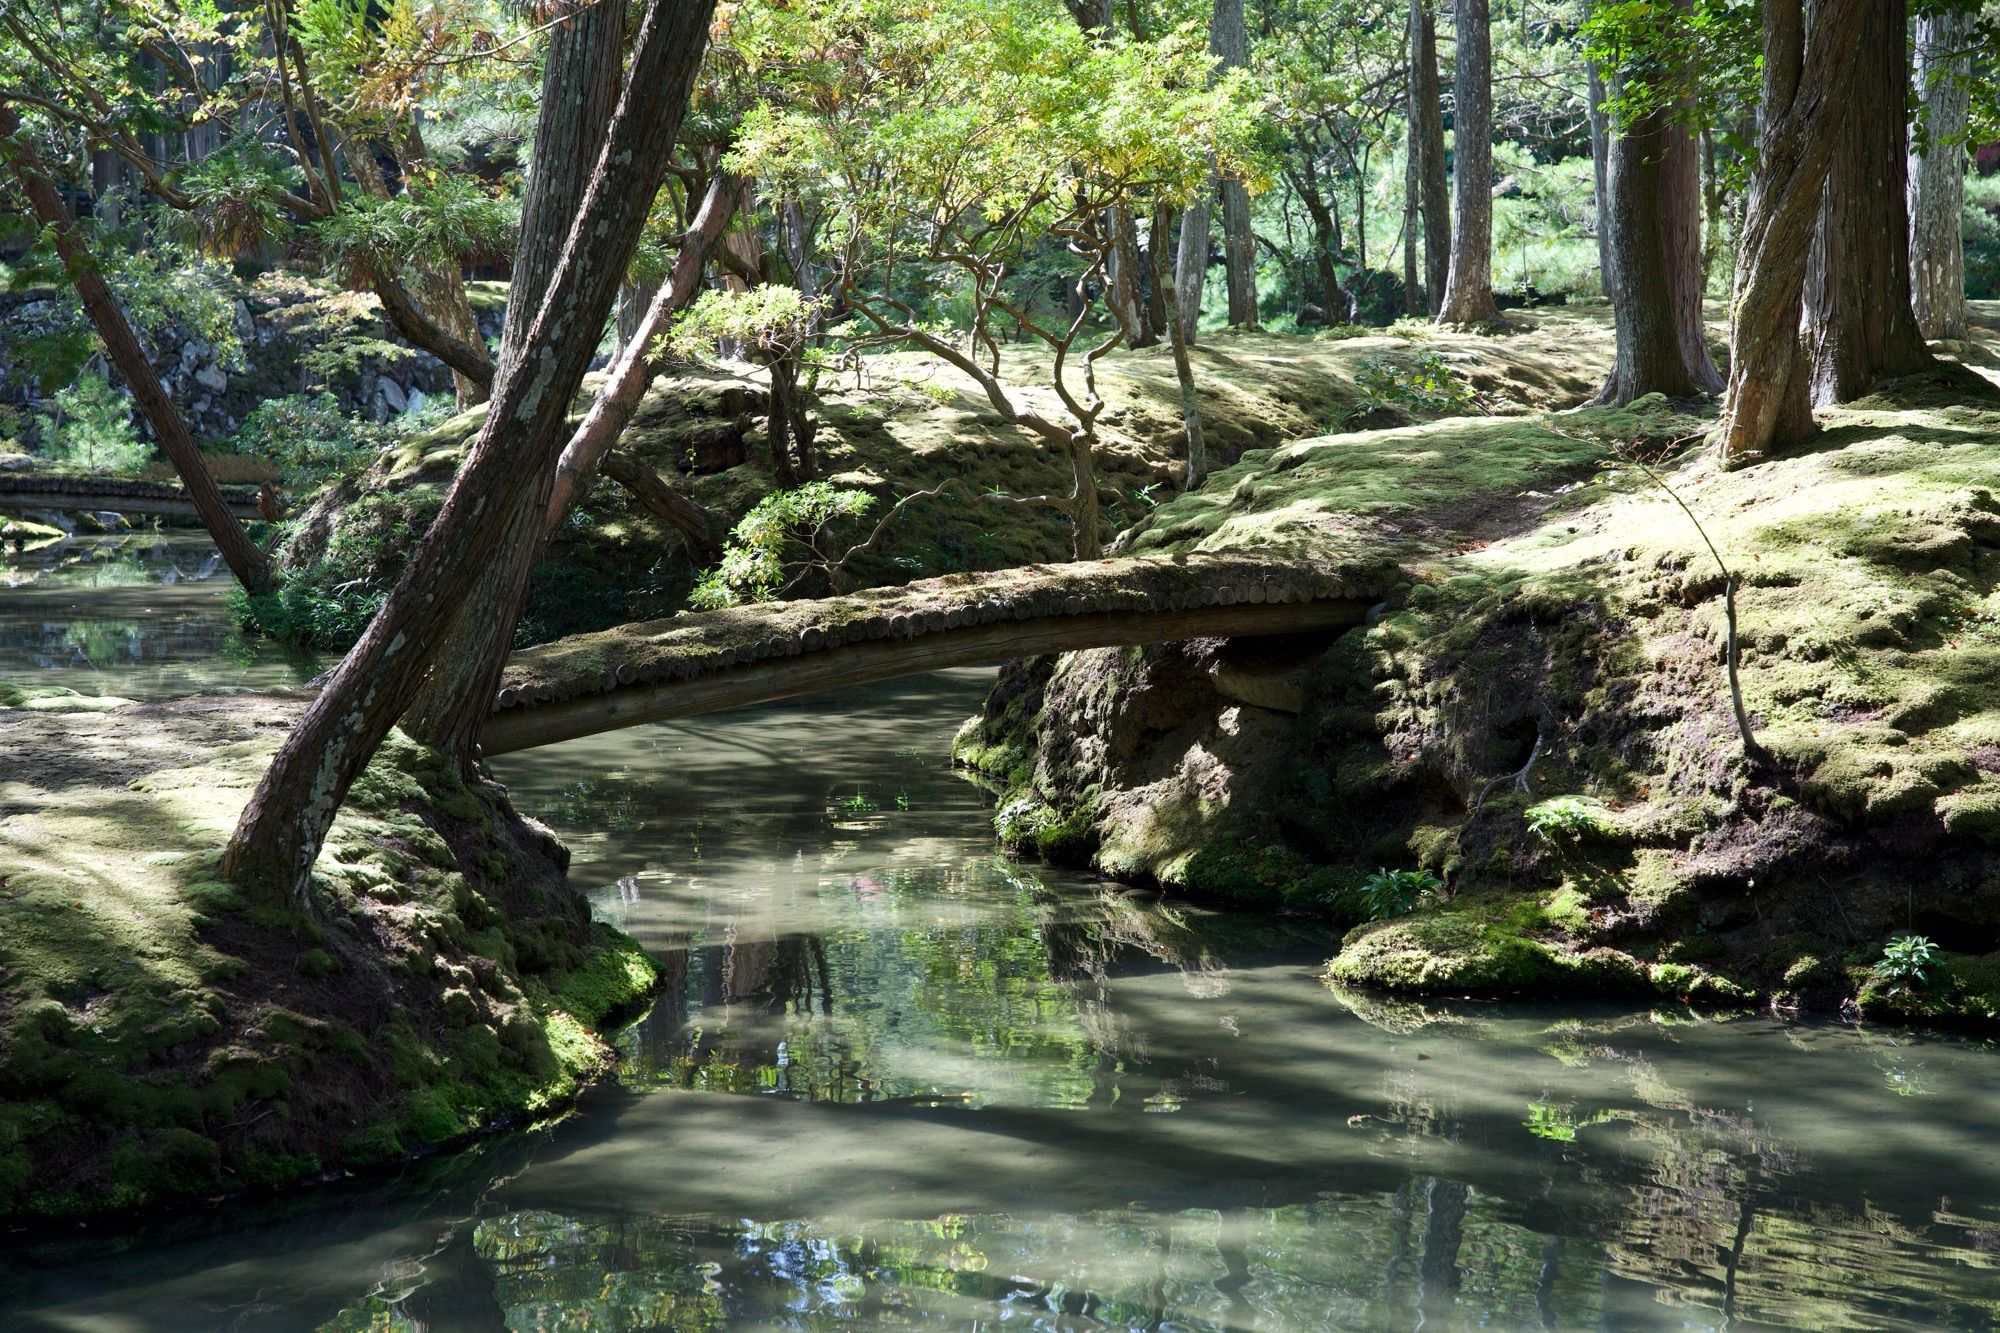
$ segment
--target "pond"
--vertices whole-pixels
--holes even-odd
[[[928,1325],[1065,1329],[1988,1327],[2000,1309],[2000,1158],[1991,1147],[2000,1058],[1987,1042],[1678,1009],[1402,1003],[1326,990],[1317,973],[1338,942],[1310,922],[1213,911],[998,856],[987,795],[948,767],[949,736],[978,703],[988,675],[961,671],[523,752],[496,765],[519,805],[561,832],[599,912],[637,936],[669,969],[654,1010],[620,1037],[621,1072],[560,1123],[513,1132],[399,1172],[264,1202],[232,1201],[132,1230],[77,1228],[0,1251],[0,1326],[9,1329],[599,1330]],[[279,683],[311,665],[235,657],[214,581],[158,581],[181,559],[137,561],[151,581],[0,593],[0,671],[40,683],[110,674],[124,693]],[[133,623],[113,662],[21,648],[51,624]]]

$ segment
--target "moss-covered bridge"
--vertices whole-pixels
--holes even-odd
[[[1398,576],[1394,567],[1338,568],[1238,555],[1114,559],[951,576],[824,599],[766,603],[625,626],[566,639],[514,655],[481,740],[489,756],[643,723],[701,714],[871,681],[1053,652],[1190,639],[1319,632],[1357,625]]]

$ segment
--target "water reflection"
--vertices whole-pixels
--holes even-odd
[[[671,972],[656,1010],[623,1037],[624,1076],[566,1121],[380,1179],[273,1205],[234,1204],[115,1243],[47,1243],[0,1253],[0,1326],[62,1329],[247,1328],[588,1330],[1012,1325],[1051,1329],[1990,1327],[2000,1304],[2000,1162],[1989,1147],[2000,1062],[1985,1043],[1674,1011],[1404,1003],[1325,990],[1316,973],[1331,944],[1308,926],[1207,912],[996,859],[987,843],[985,797],[943,766],[944,742],[983,684],[970,672],[509,756],[505,774],[522,806],[559,825],[601,910],[646,941]]]
[[[232,581],[211,543],[201,536],[141,531],[116,535],[67,537],[0,555],[0,682],[22,686],[59,686],[84,694],[151,699],[237,688],[274,688],[302,683],[319,670],[312,656],[239,634],[222,600]]]

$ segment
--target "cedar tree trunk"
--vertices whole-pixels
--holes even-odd
[[[310,871],[338,806],[382,740],[413,700],[438,656],[455,646],[449,629],[488,565],[502,556],[512,516],[531,494],[546,504],[566,434],[562,425],[591,358],[666,170],[704,49],[714,0],[649,0],[631,54],[630,71],[579,210],[555,214],[543,198],[531,198],[530,254],[545,242],[544,232],[563,229],[568,237],[535,297],[517,286],[508,309],[515,340],[505,341],[486,422],[440,510],[372,623],[297,724],[253,793],[224,853],[224,871],[236,881],[259,894],[282,895],[311,912]],[[543,103],[559,123],[576,119],[559,108],[597,95],[580,78]],[[547,178],[532,189],[537,197],[551,186]]]
[[[1421,175],[1421,210],[1423,214],[1426,310],[1434,315],[1440,311],[1449,276],[1451,227],[1435,22],[1430,0],[1411,0],[1412,58],[1410,111],[1412,150],[1418,157]]]
[[[1491,286],[1492,169],[1491,37],[1488,0],[1456,0],[1456,61],[1454,86],[1455,198],[1449,273],[1437,318],[1440,323],[1467,324],[1502,322]]]
[[[1906,0],[1875,0],[1866,6],[1854,75],[1838,91],[1841,115],[1822,195],[1805,283],[1805,327],[1812,363],[1812,401],[1819,407],[1865,396],[1882,377],[1918,372],[1933,363],[1911,304],[1907,194]]]
[[[1971,60],[1972,10],[1953,10],[1939,15],[1919,15],[1916,25],[1917,88],[1923,100],[1925,136],[1923,151],[1910,158],[1910,205],[1912,228],[1910,255],[1913,308],[1921,331],[1927,338],[1965,340],[1968,336],[1965,301],[1962,223],[1966,153],[1963,141],[1969,120]]]
[[[1757,159],[1744,219],[1733,288],[1730,371],[1718,441],[1725,464],[1749,462],[1773,446],[1805,438],[1813,429],[1799,324],[1808,253],[1845,100],[1858,58],[1863,12],[1881,0],[1818,0],[1808,33],[1802,0],[1767,0],[1764,5],[1762,90]]]

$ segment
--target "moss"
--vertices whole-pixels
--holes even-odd
[[[1989,1026],[2000,1021],[2000,952],[1981,955],[1942,953],[1921,983],[1906,985],[1889,982],[1870,969],[1856,997],[1863,1016],[1871,1018],[1921,1022],[1950,1026]]]
[[[1431,912],[1355,928],[1326,969],[1326,979],[1335,984],[1369,986],[1402,993],[1478,995],[1611,995],[1648,993],[1653,985],[1643,965],[1626,954],[1608,948],[1568,949],[1523,930],[1523,922],[1539,918],[1539,912],[1519,913],[1517,904],[1486,903]]]
[[[383,746],[336,821],[314,875],[315,910],[247,897],[213,876],[221,842],[291,706],[250,697],[230,716],[151,705],[114,717],[12,714],[6,742],[37,754],[104,753],[144,735],[135,752],[168,764],[104,787],[101,768],[51,761],[11,786],[0,830],[0,1215],[73,1216],[235,1186],[269,1188],[371,1163],[561,1104],[607,1063],[596,1029],[650,991],[656,972],[631,940],[591,925],[582,902],[563,883],[561,846],[516,816],[497,789],[461,783],[434,754],[398,735]]]

